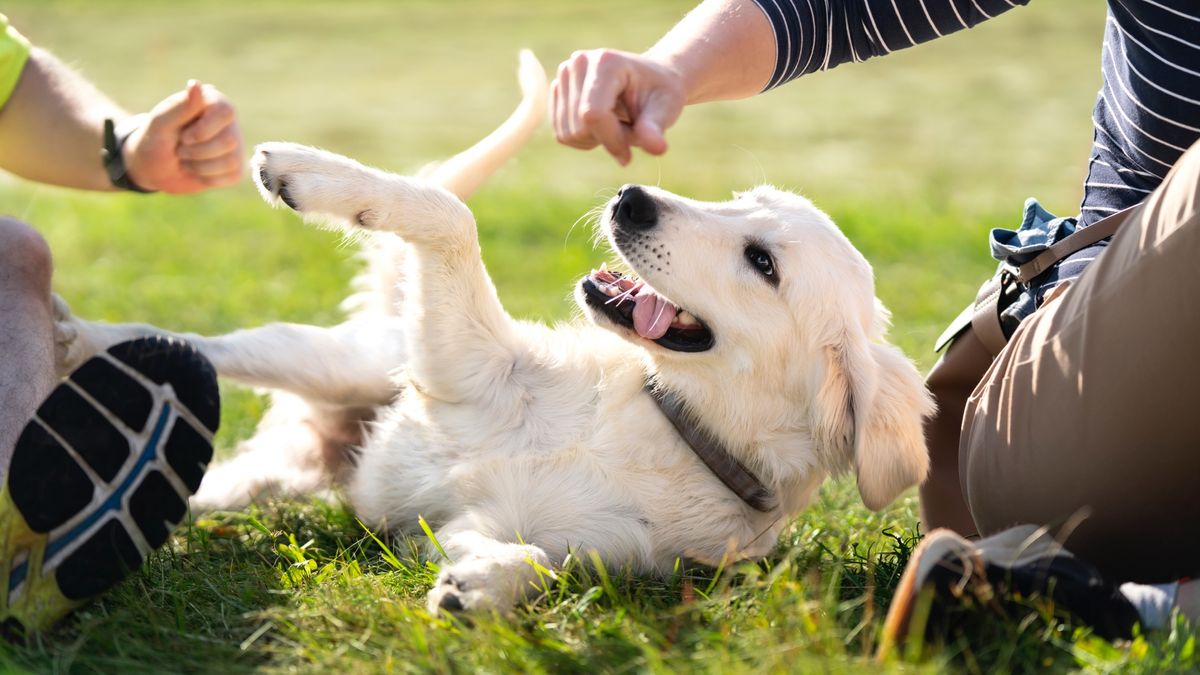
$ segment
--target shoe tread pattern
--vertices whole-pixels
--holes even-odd
[[[139,538],[151,548],[161,546],[186,515],[186,500],[197,488],[212,454],[211,442],[189,420],[199,421],[210,434],[218,428],[220,411],[215,371],[204,357],[183,341],[151,336],[112,347],[108,354],[156,385],[149,388],[102,356],[92,358],[55,389],[23,432],[15,448],[6,486],[13,504],[32,531],[50,534],[44,548],[47,562],[59,555],[57,564],[42,573],[53,574],[62,597],[79,602],[110,588],[142,564],[144,553]],[[109,416],[148,440],[133,452]],[[29,574],[23,563],[12,569],[9,593]],[[108,417],[73,388],[78,387],[108,412]],[[77,463],[76,455],[85,462],[92,475]],[[59,439],[71,446],[73,456]],[[137,534],[125,529],[136,525]]]

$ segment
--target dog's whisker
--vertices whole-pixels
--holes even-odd
[[[591,208],[574,221],[564,237],[564,247],[576,227],[580,222],[591,223],[593,227],[593,231],[591,237],[593,247],[597,246],[599,242],[598,234],[602,236],[598,229],[599,218],[603,211],[603,205]]]

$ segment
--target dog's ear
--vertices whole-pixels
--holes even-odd
[[[923,430],[923,419],[934,412],[934,404],[921,376],[914,366],[898,348],[884,344],[870,344],[869,349],[877,373],[870,408],[862,412],[857,420],[854,456],[859,491],[864,503],[873,510],[879,510],[888,505],[905,489],[924,480],[929,468],[929,458]]]
[[[930,465],[921,420],[933,412],[933,403],[921,377],[911,362],[895,346],[870,343],[862,331],[847,330],[839,340],[825,348],[826,367],[813,410],[813,426],[818,444],[826,448],[826,457],[840,455],[842,466],[849,459],[855,468],[860,495],[868,508],[877,511],[892,502],[902,491],[924,479]]]

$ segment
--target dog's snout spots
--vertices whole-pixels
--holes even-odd
[[[626,185],[618,194],[618,201],[615,211],[615,217],[618,224],[624,227],[642,230],[652,228],[657,224],[658,216],[658,209],[654,200],[644,189],[636,185]]]

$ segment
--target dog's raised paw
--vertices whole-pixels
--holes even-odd
[[[280,201],[296,211],[296,202],[291,196],[286,194],[286,182],[273,165],[272,152],[263,146],[280,144],[265,144],[257,149],[252,161],[256,186],[265,200],[269,203],[274,205]]]
[[[378,219],[373,216],[379,209],[371,208],[380,195],[386,193],[387,181],[377,172],[347,158],[331,153],[297,144],[273,142],[258,146],[252,161],[254,181],[264,199],[271,205],[282,204],[309,217],[325,217],[340,225],[358,225],[371,227]]]
[[[282,179],[278,179],[278,188],[277,193],[280,200],[286,205],[293,210],[300,211],[299,205],[289,191],[286,180]]]
[[[275,184],[265,165],[263,166],[258,166],[258,170],[256,184],[266,195],[273,196],[276,192]]]

